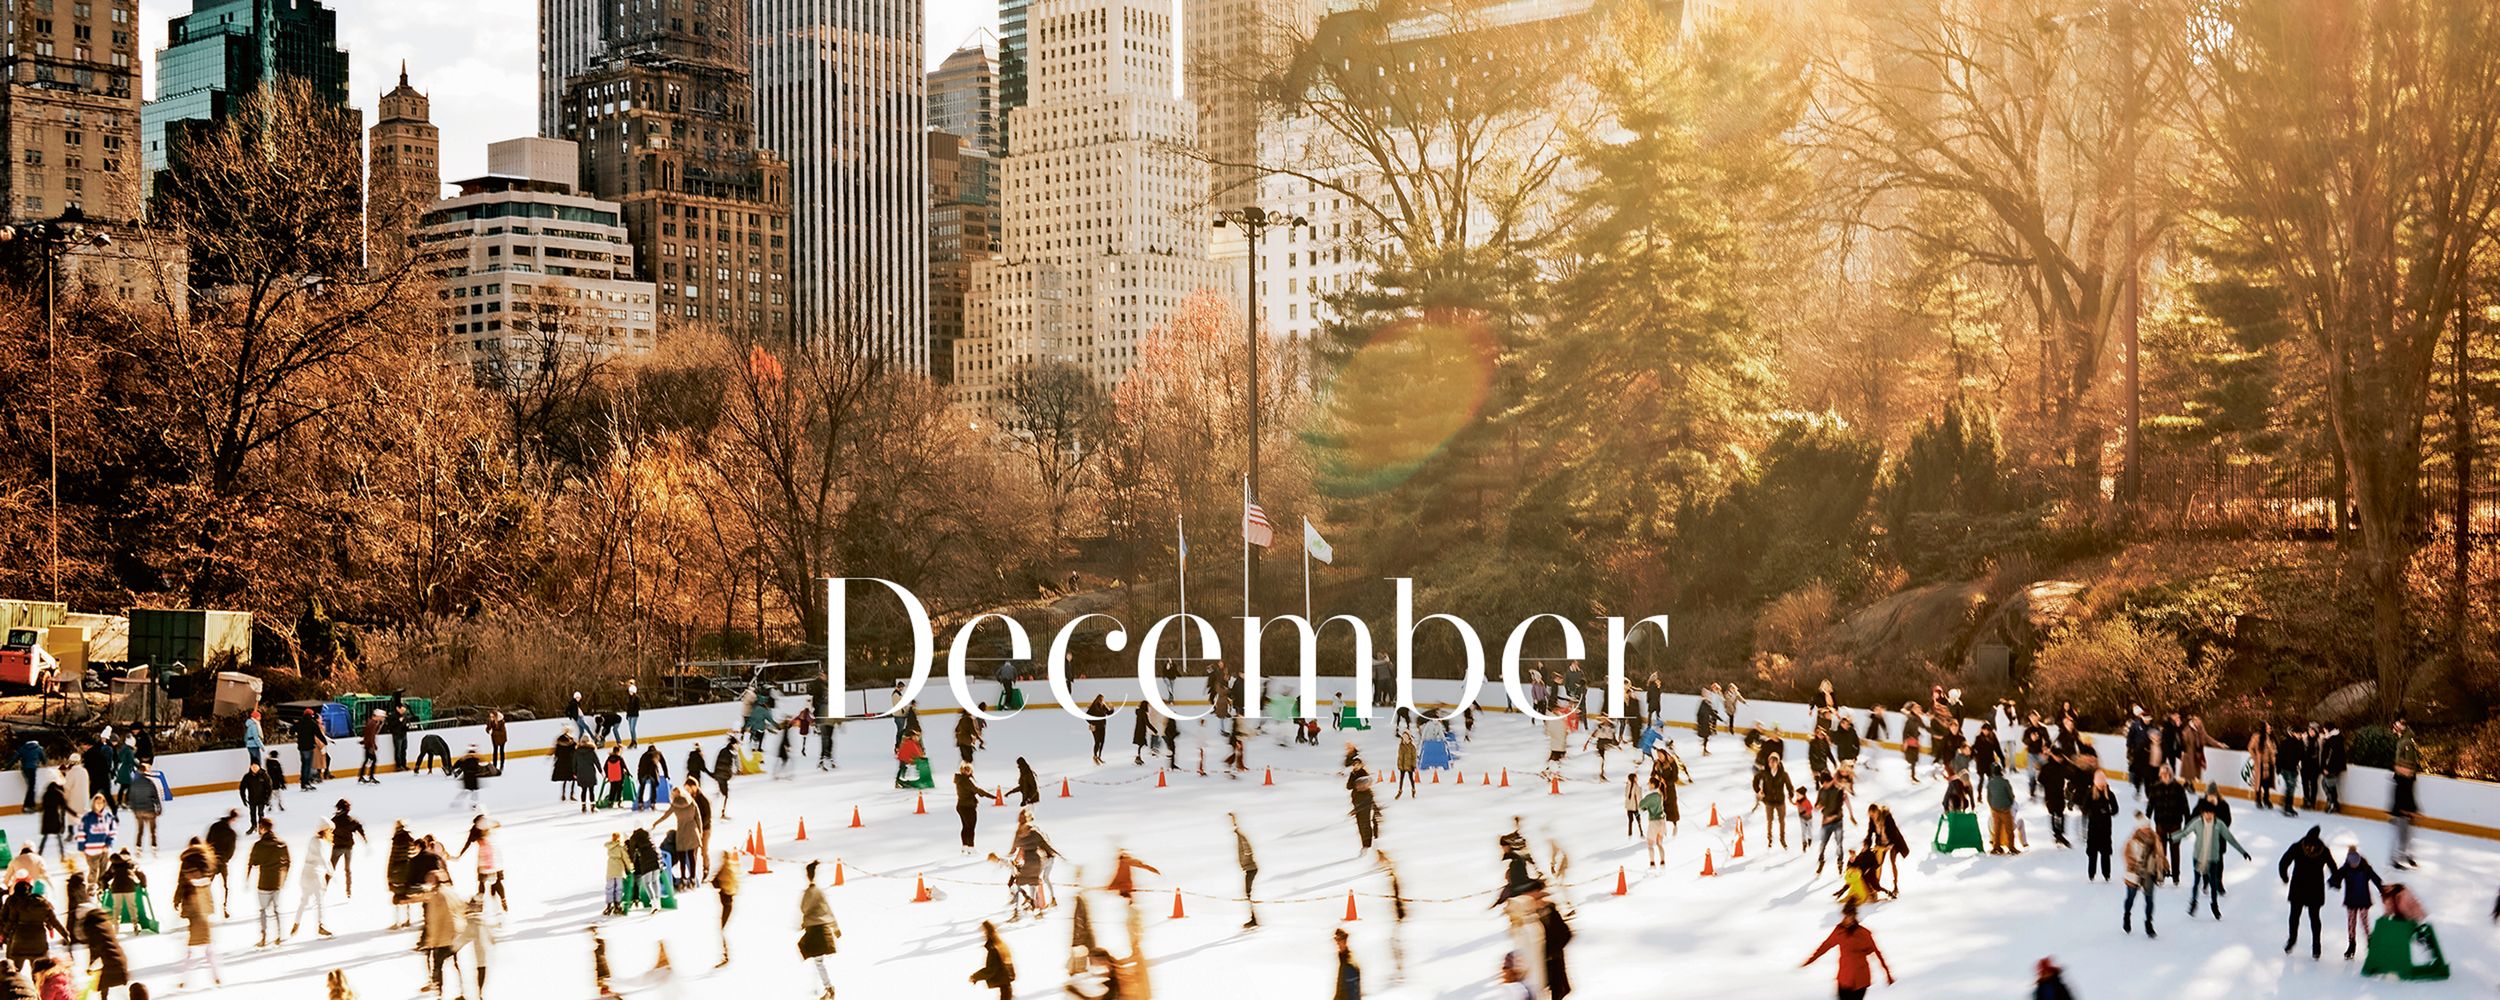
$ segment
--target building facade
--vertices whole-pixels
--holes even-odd
[[[34,221],[75,214],[91,220],[128,223],[140,218],[139,161],[140,107],[136,42],[136,0],[99,0],[87,3],[49,5],[41,10],[20,3],[9,12],[6,50],[0,50],[0,142],[5,142],[5,163],[0,163],[0,221]]]
[[[1053,361],[1077,365],[1108,389],[1137,367],[1147,334],[1165,323],[1189,295],[1221,281],[1209,256],[1206,165],[1188,152],[1196,140],[1196,109],[1174,94],[1174,9],[1172,0],[1038,0],[1029,11],[1033,61],[1030,102],[1007,118],[1008,153],[1000,162],[1001,248],[995,261],[975,263],[971,280],[975,302],[956,360],[959,400],[977,407],[995,407],[1004,382],[1021,367]]]
[[[564,136],[579,144],[579,189],[588,196],[615,202],[631,235],[640,276],[657,284],[660,322],[700,323],[764,340],[786,340],[794,330],[790,168],[783,160],[758,147],[745,5],[704,0],[649,0],[606,10],[602,54],[592,68],[567,82],[562,110]]]
[[[430,120],[430,101],[411,86],[404,63],[396,87],[380,96],[376,121],[368,133],[367,213],[367,251],[369,264],[379,271],[405,260],[408,236],[421,213],[442,195],[438,129]]]
[[[753,51],[760,142],[789,163],[793,209],[791,260],[799,341],[824,349],[854,350],[923,373],[928,365],[926,84],[921,0],[748,0],[755,24]]]
[[[998,150],[998,76],[995,38],[984,36],[950,53],[937,69],[928,72],[926,129],[963,137],[967,148],[991,154]]]
[[[1259,98],[1263,82],[1281,70],[1297,38],[1307,33],[1325,8],[1325,0],[1186,0],[1186,87],[1200,114],[1200,147],[1211,165],[1210,198],[1217,209],[1243,208],[1255,202],[1260,154],[1259,136],[1263,120],[1271,116]]]
[[[955,347],[966,335],[972,267],[995,254],[998,239],[996,198],[989,189],[993,167],[987,155],[959,136],[935,130],[927,133],[931,187],[929,249],[930,375],[943,384],[954,380]]]
[[[567,81],[588,71],[599,58],[603,45],[601,2],[597,0],[538,0],[538,135],[557,139],[563,135],[563,100]]]
[[[194,0],[192,12],[170,20],[166,47],[158,53],[156,99],[145,103],[142,118],[146,182],[152,186],[155,174],[176,164],[185,137],[222,124],[231,105],[263,86],[284,78],[306,81],[318,97],[344,108],[348,105],[348,54],[336,46],[336,14],[317,0]]]
[[[1007,137],[1004,131],[1010,112],[1025,105],[1028,99],[1032,57],[1029,36],[1029,16],[1034,0],[998,0],[997,104],[996,113],[1001,131],[998,153],[1005,153]]]
[[[489,145],[489,176],[461,181],[458,194],[425,209],[416,229],[420,268],[436,277],[443,308],[445,353],[469,363],[486,384],[517,384],[563,365],[648,353],[658,343],[657,287],[637,278],[634,247],[619,204],[579,194],[577,152],[572,142],[528,137]]]

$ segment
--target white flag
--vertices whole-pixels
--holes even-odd
[[[1305,550],[1311,557],[1323,563],[1333,564],[1333,549],[1306,517],[1303,521]]]

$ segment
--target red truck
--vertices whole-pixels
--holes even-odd
[[[5,644],[0,644],[0,686],[41,689],[51,683],[60,668],[57,659],[41,646],[41,631],[33,629],[9,629]]]

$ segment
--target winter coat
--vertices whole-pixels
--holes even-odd
[[[2191,823],[2197,818],[2210,814],[2215,816],[2224,824],[2232,823],[2233,811],[2228,801],[2218,797],[2199,798],[2191,812],[2190,819]]]
[[[2175,843],[2194,836],[2195,843],[2190,853],[2191,862],[2195,870],[2209,872],[2218,866],[2225,848],[2239,851],[2245,857],[2249,855],[2226,822],[2216,819],[2212,821],[2199,820],[2170,835],[2169,839]]]
[[[573,781],[585,789],[595,788],[599,784],[601,761],[595,748],[588,740],[576,743],[573,756]]]
[[[2261,733],[2251,739],[2247,749],[2251,770],[2250,781],[2263,784],[2272,780],[2274,773],[2274,745]]]
[[[988,797],[988,793],[979,787],[970,774],[958,770],[953,779],[956,795],[956,807],[959,812],[969,811],[977,809],[981,799]]]
[[[1701,738],[1706,739],[1715,733],[1719,724],[1719,711],[1706,695],[1698,703],[1695,728]]]
[[[30,891],[20,892],[13,891],[4,903],[0,903],[0,935],[5,935],[8,956],[22,962],[45,955],[50,949],[49,934],[67,934],[66,930],[48,903]]]
[[[238,834],[230,819],[222,819],[212,824],[206,833],[204,839],[216,866],[221,869],[227,867],[235,856],[239,840]]]
[[[72,808],[66,789],[56,781],[45,788],[40,801],[40,833],[44,835],[66,835],[78,812]]]
[[[1013,983],[1015,976],[1011,953],[1003,940],[993,940],[984,943],[984,961],[982,967],[970,977],[970,981],[983,984],[993,989],[1006,987]]]
[[[82,851],[90,855],[101,855],[109,852],[118,828],[110,812],[89,811],[81,819],[79,825],[79,844]]]
[[[1028,763],[1019,758],[1018,765],[1019,776],[1016,790],[1021,800],[1021,805],[1030,806],[1038,802],[1041,796],[1037,776]]]
[[[2001,771],[1990,774],[1985,783],[1985,793],[1989,807],[1993,810],[2011,812],[2015,807],[2015,796],[2010,782]]]
[[[1872,971],[1868,960],[1880,953],[1870,929],[1861,924],[1853,927],[1835,926],[1806,962],[1810,964],[1827,952],[1838,950],[1836,986],[1845,990],[1865,990],[1872,986]]]
[[[283,889],[285,877],[291,864],[291,851],[285,843],[275,835],[262,835],[253,845],[247,863],[247,873],[253,870],[258,872],[257,889],[265,892]]]
[[[271,796],[272,782],[268,774],[264,770],[254,769],[245,772],[238,785],[238,791],[242,800],[249,805],[256,807],[266,807]]]
[[[134,775],[134,780],[129,783],[124,793],[124,805],[138,815],[156,815],[162,812],[160,790],[151,776]]]
[[[2367,909],[2376,902],[2371,890],[2384,884],[2374,867],[2356,852],[2348,852],[2344,862],[2329,875],[2329,886],[2342,889],[2344,906],[2349,909]]]
[[[2306,836],[2288,848],[2278,863],[2278,876],[2288,883],[2287,899],[2295,906],[2318,906],[2324,904],[2326,879],[2334,864],[2331,853],[2320,837],[2318,828],[2313,826]]]
[[[627,876],[630,870],[626,847],[621,839],[608,841],[605,847],[606,863],[606,879],[621,879]]]
[[[98,988],[115,988],[130,983],[127,958],[118,938],[117,923],[111,912],[100,907],[90,906],[81,909],[75,916],[78,938],[86,947],[90,962],[95,968]]]
[[[2080,809],[2084,818],[2087,849],[2105,851],[2112,849],[2112,824],[2119,811],[2119,805],[2113,790],[2095,788],[2080,800]]]
[[[2157,828],[2166,831],[2177,830],[2184,825],[2189,816],[2191,805],[2189,789],[2182,781],[2155,782],[2148,795],[2147,810]]]
[[[725,786],[739,771],[739,758],[733,742],[727,742],[716,752],[710,774],[717,785]]]
[[[663,866],[655,844],[647,829],[637,828],[626,838],[626,851],[631,868],[636,875],[660,871]]]
[[[2138,829],[2125,846],[2123,868],[2127,873],[2124,881],[2131,886],[2143,886],[2158,882],[2169,874],[2167,857],[2159,842],[2159,836],[2150,827]]]
[[[422,918],[417,948],[421,950],[456,947],[463,937],[467,918],[463,905],[446,884],[421,894]]]
[[[812,959],[835,954],[840,933],[837,922],[821,887],[810,884],[803,891],[800,903],[802,931],[798,943],[798,949],[803,958]]]
[[[559,735],[552,748],[549,756],[550,770],[550,781],[556,783],[569,783],[575,780],[575,760],[574,749],[577,741],[568,733]]]

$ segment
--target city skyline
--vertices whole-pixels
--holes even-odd
[[[537,94],[536,5],[500,0],[431,0],[423,4],[390,4],[367,0],[336,0],[339,46],[350,54],[349,103],[364,113],[367,126],[375,120],[378,98],[396,83],[402,59],[406,60],[413,86],[432,101],[434,122],[441,130],[442,172],[446,183],[487,173],[485,150],[490,143],[539,134],[536,98],[516,100],[514,94]],[[994,24],[996,4],[985,0],[931,0],[926,5],[925,65],[931,70],[976,30]],[[142,96],[155,97],[156,53],[165,45],[168,19],[189,10],[184,0],[141,0],[138,14]],[[505,25],[504,30],[483,30],[481,25]]]

